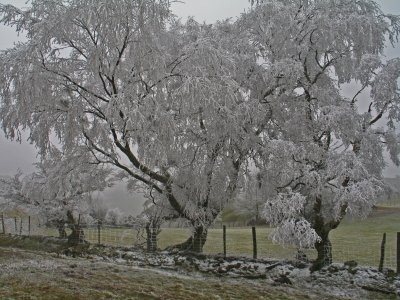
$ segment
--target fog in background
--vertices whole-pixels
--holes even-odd
[[[222,19],[231,18],[234,20],[250,6],[248,0],[186,0],[185,3],[176,2],[172,4],[172,12],[184,21],[192,15],[197,21],[211,23]],[[25,173],[34,172],[34,167],[33,163],[37,160],[35,147],[27,142],[28,133],[23,133],[22,144],[12,141],[8,141],[5,137],[2,131],[0,133],[0,175],[13,175],[19,169]],[[131,213],[135,214],[140,213],[144,199],[140,194],[131,194],[126,191],[124,184],[120,183],[102,193],[94,196],[104,198],[110,207],[118,207],[126,213]],[[13,46],[16,41],[24,40],[22,36],[18,37],[13,29],[0,25],[0,51]],[[400,0],[379,0],[375,2],[380,4],[383,11],[387,13],[400,15]],[[383,174],[387,177],[394,177],[400,174],[400,168],[399,168],[390,163]],[[26,0],[0,0],[0,4],[11,4],[20,7],[25,7],[30,5]],[[394,48],[388,47],[386,54],[388,58],[400,57],[400,43]],[[344,92],[351,94],[352,90],[351,84]]]

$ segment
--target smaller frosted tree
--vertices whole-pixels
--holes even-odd
[[[179,214],[171,207],[169,202],[164,196],[157,193],[151,190],[146,190],[145,196],[147,199],[143,206],[143,211],[139,217],[144,221],[144,225],[146,233],[147,251],[153,251],[157,250],[157,240],[158,236],[161,232],[161,225],[166,221],[175,219],[179,218]]]
[[[11,176],[0,176],[0,212],[5,218],[5,222],[4,226],[7,228],[15,228],[17,234],[17,224],[13,219],[12,224],[10,218],[15,217],[21,218],[20,229],[19,228],[21,234],[22,230],[22,220],[28,216],[37,216],[40,211],[37,206],[37,204],[34,200],[27,198],[21,190],[23,186],[25,181],[25,177],[22,172],[18,171],[15,175]],[[11,229],[5,229],[7,231]]]
[[[285,244],[292,242],[299,247],[314,246],[319,254],[313,268],[318,268],[333,261],[329,237],[330,230],[336,229],[346,214],[364,217],[370,212],[382,188],[382,172],[385,166],[384,153],[388,152],[393,163],[399,164],[399,138],[396,131],[400,116],[400,98],[398,82],[400,71],[400,58],[387,60],[383,54],[387,42],[392,44],[397,41],[400,31],[400,17],[383,13],[374,1],[366,0],[354,1],[342,0],[326,1],[298,0],[252,1],[255,5],[240,21],[243,27],[248,28],[249,38],[259,62],[259,67],[255,72],[251,95],[264,105],[264,115],[271,116],[264,124],[259,143],[254,152],[254,161],[264,181],[274,186],[276,195],[268,200],[265,207],[265,216],[270,222],[278,227],[273,236],[275,241]],[[344,90],[350,84],[356,89],[351,96],[345,95]]]
[[[92,200],[91,194],[96,191],[101,191],[107,187],[112,185],[112,180],[110,176],[110,170],[105,168],[100,168],[89,160],[86,154],[76,152],[64,154],[54,147],[51,152],[51,157],[37,164],[38,171],[37,172],[25,177],[21,188],[21,192],[25,198],[34,201],[35,205],[45,216],[49,223],[58,226],[61,238],[66,236],[64,225],[67,223],[72,231],[69,237],[70,243],[75,243],[83,238],[82,236],[83,232],[80,226],[80,222],[85,218],[90,220],[90,203]],[[81,214],[82,220],[77,217]]]
[[[123,224],[122,223],[124,218],[124,215],[122,211],[117,207],[116,208],[108,209],[105,216],[105,223],[109,225],[114,225],[114,226]]]
[[[21,191],[22,183],[22,179],[23,175],[21,171],[19,171],[13,176],[0,176],[0,197],[1,201],[0,204],[3,211],[5,210],[14,208],[19,205],[24,205],[25,207],[28,203],[26,198]]]
[[[108,207],[104,199],[99,197],[100,196],[95,197],[94,193],[89,195],[89,197],[87,201],[88,210],[88,214],[96,221],[104,222],[105,220],[108,209]]]

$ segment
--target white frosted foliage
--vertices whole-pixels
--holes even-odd
[[[274,226],[280,226],[285,220],[290,219],[294,219],[300,216],[304,208],[304,205],[306,201],[305,197],[298,193],[295,193],[289,190],[290,191],[280,193],[274,197],[269,198],[266,202],[264,206],[263,214],[267,222]]]
[[[276,228],[271,232],[271,237],[273,242],[278,244],[285,245],[296,246],[297,249],[305,249],[314,248],[316,242],[320,240],[319,236],[317,234],[309,222],[303,219],[292,219],[286,219]]]

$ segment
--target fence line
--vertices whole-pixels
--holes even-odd
[[[204,249],[205,254],[220,254],[225,256],[247,256],[255,258],[269,258],[310,260],[316,258],[316,250],[311,249],[299,252],[295,247],[283,247],[273,244],[268,240],[267,236],[270,229],[264,227],[228,228],[224,224],[222,227],[209,229],[208,236]],[[93,244],[100,244],[116,246],[140,246],[155,249],[157,244],[161,249],[183,241],[190,235],[188,228],[166,228],[162,230],[160,235],[152,235],[147,240],[146,229],[138,226],[117,226],[98,223],[92,224],[79,224],[78,239],[87,241]],[[391,268],[400,274],[400,232],[395,236],[388,236],[384,233],[383,240],[381,233],[363,238],[348,240],[341,238],[334,242],[332,250],[333,262],[357,261],[361,265],[377,267],[380,271],[384,268]],[[8,218],[1,213],[0,234],[48,236],[60,237],[60,228],[44,226],[29,216],[23,218],[19,217]],[[67,225],[64,229],[67,235],[71,234],[74,225]]]

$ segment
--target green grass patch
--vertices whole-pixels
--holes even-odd
[[[396,268],[396,233],[400,231],[400,210],[396,209],[378,208],[369,218],[363,219],[347,219],[343,221],[337,229],[332,231],[330,235],[333,249],[333,259],[337,262],[342,262],[350,260],[355,260],[361,265],[379,266],[380,249],[383,233],[387,232],[386,246],[385,267]],[[227,229],[227,255],[234,256],[252,256],[253,247],[251,227],[243,227],[241,228],[233,227]],[[266,226],[264,227],[257,227],[257,239],[258,257],[269,257],[285,259],[293,259],[296,254],[296,249],[273,244],[269,237],[273,229]],[[184,241],[190,234],[190,229],[165,228],[161,233],[159,237],[159,247],[163,248],[170,245]],[[203,251],[208,254],[216,254],[223,253],[222,228],[217,229],[210,229],[206,243]],[[308,250],[306,253],[311,260],[316,257],[316,250]]]
[[[345,219],[337,229],[332,231],[330,235],[333,247],[333,261],[340,262],[354,260],[362,265],[379,266],[380,248],[383,232],[387,233],[385,265],[394,269],[396,265],[396,234],[400,229],[400,208],[378,207],[371,216],[364,220],[356,219]],[[110,227],[104,226],[101,230],[100,243],[115,246],[132,246],[136,244],[145,245],[145,236],[132,228],[122,227]],[[257,226],[257,232],[258,258],[264,258],[293,259],[296,254],[296,249],[273,244],[269,237],[273,229],[266,226]],[[251,257],[253,249],[251,227],[227,227],[227,256],[246,256]],[[158,248],[163,249],[169,246],[183,242],[192,234],[189,228],[164,228],[158,237]],[[222,228],[211,228],[203,251],[207,254],[218,254],[223,253]],[[95,245],[98,241],[98,232],[97,227],[85,228],[85,239]],[[18,241],[18,243],[32,243],[28,248],[42,250],[43,244],[39,237],[37,241]],[[57,230],[41,226],[39,234],[49,236],[58,236]],[[312,259],[316,257],[316,250],[306,250],[308,258]],[[7,242],[12,244],[16,241],[11,240]]]

